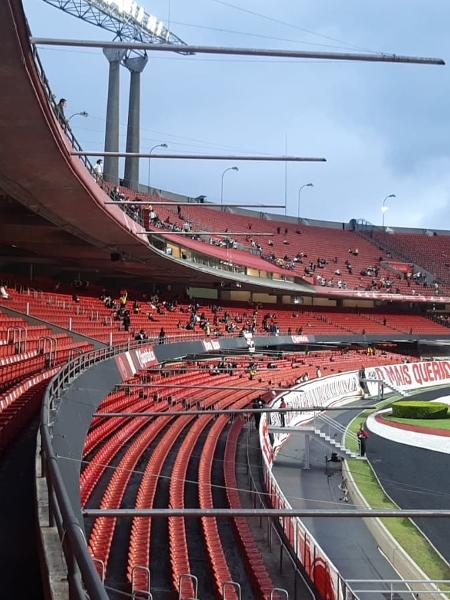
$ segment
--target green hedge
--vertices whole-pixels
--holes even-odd
[[[448,405],[443,403],[420,401],[398,401],[392,404],[392,416],[400,418],[417,419],[441,419],[447,417],[448,409]]]

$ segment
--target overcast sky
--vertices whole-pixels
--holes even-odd
[[[312,181],[314,188],[302,191],[301,216],[341,221],[360,217],[376,224],[381,223],[381,203],[388,193],[398,196],[390,201],[385,224],[450,229],[450,86],[449,67],[202,56],[151,55],[142,79],[142,150],[147,150],[156,143],[167,143],[171,151],[284,153],[286,135],[290,154],[327,157],[327,164],[293,164],[288,167],[288,214],[297,215],[298,186]],[[312,50],[381,51],[450,59],[450,5],[448,0],[346,0],[262,1],[258,0],[140,0],[147,11],[170,23],[171,30],[188,43],[201,44]],[[89,119],[75,118],[71,123],[84,149],[101,149],[104,141],[108,65],[100,50],[42,48],[40,53],[55,95],[69,99],[68,114],[87,110]],[[211,200],[219,200],[222,171],[233,163],[156,161],[152,161],[151,182],[154,186],[193,196],[204,194]],[[283,164],[241,163],[239,172],[226,174],[225,201],[283,203],[285,193]],[[33,35],[111,39],[110,34],[78,20],[38,0],[23,0]],[[125,147],[129,73],[122,69],[121,146]],[[147,164],[142,160],[141,181],[147,183]]]

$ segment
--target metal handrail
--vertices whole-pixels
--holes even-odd
[[[39,77],[44,91],[47,97],[48,102],[54,113],[58,117],[57,103],[54,95],[51,90],[51,88],[38,53],[36,45],[32,45],[32,54],[37,71]],[[81,152],[82,148],[74,134],[68,122],[59,120],[61,126],[75,151]],[[87,156],[80,156],[80,158],[88,170],[94,175],[94,167]]]
[[[328,566],[332,566],[338,578],[338,585],[345,587],[345,597],[352,599],[358,598],[332,562],[311,534],[307,531],[309,540],[313,542],[314,546],[320,549],[321,553],[328,564]],[[292,508],[289,503],[276,480],[274,480],[276,508],[281,508],[282,503],[284,508]],[[268,464],[267,458],[262,452],[263,468],[264,477],[265,476],[273,477],[271,469]],[[265,414],[263,414],[260,422],[259,429],[260,435],[264,425]],[[267,492],[270,496],[272,504],[272,498],[274,491],[271,484]],[[296,525],[300,524],[305,527],[300,518],[296,518]],[[279,398],[273,398],[272,405],[277,399]],[[332,375],[324,378],[334,377],[336,375]],[[284,530],[284,525],[282,525],[282,529]],[[302,385],[308,385],[307,383]],[[294,551],[296,553],[295,548]]]
[[[331,428],[334,428],[338,433],[342,434],[342,436],[346,434],[347,436],[355,441],[359,440],[358,439],[355,433],[354,433],[349,430],[339,422],[323,413],[320,413],[316,415],[315,419],[323,422]]]
[[[55,523],[59,531],[69,568],[68,573],[69,583],[76,599],[85,600],[81,579],[91,599],[98,600],[109,600],[106,590],[102,583],[96,566],[92,560],[87,544],[74,511],[59,468],[58,459],[52,444],[52,426],[61,402],[61,397],[64,391],[73,380],[89,368],[119,354],[144,347],[145,343],[138,341],[135,341],[112,347],[106,347],[83,354],[68,362],[51,380],[46,390],[42,406],[40,432],[43,470],[46,478],[49,497],[49,519],[51,524]],[[204,339],[196,337],[196,342]],[[181,339],[186,340],[186,336]]]
[[[87,543],[71,504],[60,470],[57,457],[52,444],[52,426],[54,417],[58,409],[61,395],[67,385],[87,369],[96,364],[119,354],[138,347],[138,343],[124,345],[96,350],[82,355],[67,363],[52,379],[45,393],[42,409],[40,430],[42,447],[42,458],[47,484],[49,499],[50,523],[56,522],[62,541],[68,565],[72,566],[68,570],[68,579],[73,591],[77,590],[79,599],[84,600],[85,595],[80,593],[82,589],[80,576],[90,597],[96,600],[110,600],[101,580],[97,567],[89,553]]]
[[[7,344],[11,343],[15,346],[17,343],[16,349],[16,353],[19,354],[26,351],[26,347],[27,337],[28,330],[24,327],[19,326],[15,326],[7,328]],[[12,332],[12,338],[10,343],[10,335]]]
[[[255,508],[257,501],[262,508],[268,508],[264,498],[268,495],[264,492],[259,491],[252,473],[249,451],[250,446],[249,441],[250,430],[247,428],[246,443],[246,450],[247,468],[249,480],[249,486],[253,496],[253,505]],[[308,591],[310,596],[311,600],[315,600],[316,598],[315,594],[306,578],[295,562],[288,548],[281,537],[277,529],[277,522],[276,518],[269,518],[272,529],[276,534],[280,543],[281,547],[285,549],[287,555],[290,561],[296,577],[298,575]]]

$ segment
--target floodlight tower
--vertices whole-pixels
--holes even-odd
[[[162,21],[150,14],[134,0],[43,0],[44,2],[84,21],[102,28],[114,34],[114,40],[125,41],[134,41],[153,44],[167,44],[184,46],[185,42],[171,32]],[[104,49],[104,54],[109,63],[109,75],[105,138],[105,152],[119,152],[120,80],[120,64],[124,65],[130,72],[130,88],[126,148],[127,152],[140,153],[140,77],[148,61],[146,52],[127,51],[120,49]],[[128,157],[125,162],[124,185],[138,191],[139,179],[139,158]],[[119,181],[119,159],[115,157],[106,157],[104,167],[104,180],[117,185]]]

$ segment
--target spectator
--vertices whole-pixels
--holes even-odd
[[[280,416],[281,424],[282,427],[285,427],[285,414],[284,412],[280,412]],[[280,407],[281,409],[285,409],[287,406],[285,401],[283,397],[280,402]]]
[[[143,341],[147,340],[147,336],[144,330],[142,328],[135,336],[135,340],[138,341]]]
[[[124,311],[123,322],[124,329],[127,333],[129,330],[129,329],[131,322],[130,314],[128,310]]]
[[[1,283],[0,286],[0,298],[5,300],[8,299],[9,299],[9,295],[7,291],[7,287],[5,284]]]
[[[127,290],[121,290],[120,292],[119,303],[120,307],[125,307],[127,302],[128,294]]]
[[[362,423],[357,433],[357,434],[360,450],[360,454],[363,458],[364,457],[366,453],[366,441],[368,437],[368,433],[364,430],[364,427]]]
[[[95,179],[97,183],[101,183],[103,180],[103,161],[102,159],[98,159],[95,164],[94,167],[94,173]]]
[[[358,372],[358,377],[360,386],[363,393],[363,398],[367,395],[369,395],[369,391],[367,383],[365,379],[366,379],[365,369],[362,365]]]
[[[67,127],[67,121],[65,115],[65,109],[67,105],[67,101],[65,98],[61,98],[57,104],[56,109],[58,119],[60,123],[63,127]]]
[[[110,196],[112,200],[116,202],[121,200],[121,195],[118,186],[114,186],[114,187],[110,193]]]
[[[160,344],[164,344],[166,340],[166,334],[164,328],[162,327],[159,334],[159,342]]]
[[[259,397],[254,400],[254,401],[252,405],[253,409],[261,409],[264,407],[264,403],[263,398]],[[255,411],[254,416],[255,426],[258,431],[259,427],[261,417],[261,413],[256,413]]]

